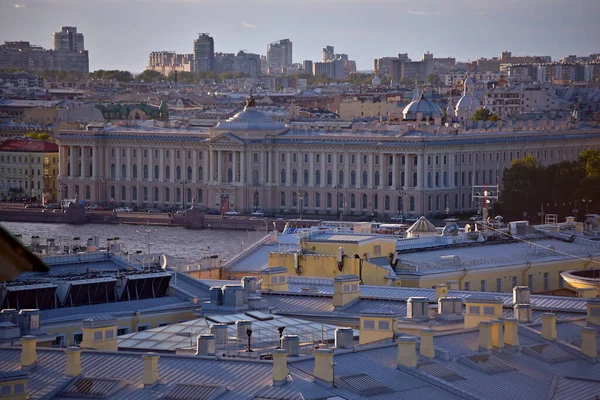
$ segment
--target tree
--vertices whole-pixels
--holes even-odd
[[[137,80],[145,82],[156,82],[165,80],[165,77],[160,73],[156,71],[148,69],[141,73],[137,76]]]
[[[51,140],[51,138],[48,133],[42,132],[29,132],[24,135],[32,139],[43,140]]]
[[[482,108],[480,108],[475,111],[471,117],[473,121],[485,121],[489,119],[491,115],[490,111],[486,109]]]
[[[600,177],[600,151],[592,149],[588,149],[580,153],[578,158],[582,168],[584,170],[587,177]]]
[[[424,82],[427,84],[434,86],[442,86],[442,83],[439,77],[439,75],[435,74],[431,74],[427,75]]]
[[[126,83],[134,81],[133,75],[129,71],[119,70],[104,70],[100,69],[90,73],[88,76],[93,79],[111,80],[115,80],[119,82],[123,82]]]
[[[502,194],[503,200],[503,210],[514,215],[519,215],[523,212],[531,213],[539,209],[540,204],[544,200],[541,187],[544,181],[543,176],[543,168],[533,156],[529,155],[521,159],[513,160],[511,167],[504,171],[503,182],[504,190]]]

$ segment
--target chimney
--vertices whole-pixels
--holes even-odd
[[[81,345],[82,348],[93,349],[104,351],[117,351],[118,346],[117,335],[117,323],[115,318],[111,316],[105,315],[84,319],[82,325],[83,339]]]
[[[286,350],[288,355],[295,357],[299,356],[299,348],[300,340],[298,335],[283,335],[280,341],[280,347]]]
[[[287,268],[279,266],[265,269],[266,270],[261,271],[262,282],[261,287],[262,290],[267,290],[279,292],[285,292],[288,290],[287,273]]]
[[[21,341],[22,350],[21,355],[21,365],[22,369],[26,369],[30,368],[34,366],[37,360],[37,350],[36,352],[37,338],[34,336],[29,335],[21,337]]]
[[[333,305],[335,311],[340,311],[349,306],[359,301],[360,295],[360,278],[355,275],[342,275],[334,278],[334,284]]]
[[[436,291],[435,300],[437,301],[438,299],[447,297],[448,293],[448,286],[445,284],[437,284],[435,287]]]
[[[283,349],[276,349],[272,351],[273,365],[272,374],[273,386],[280,386],[286,383],[289,372],[287,365],[287,350]]]
[[[556,340],[557,335],[556,324],[557,318],[556,314],[552,313],[544,313],[541,318],[542,318],[542,328],[541,335],[544,339],[551,340]]]
[[[82,350],[78,347],[70,347],[65,350],[66,360],[65,375],[69,377],[75,377],[81,374],[81,354]]]
[[[403,336],[397,339],[398,346],[397,365],[409,368],[414,368],[417,364],[417,360],[416,347],[417,339],[413,337]]]
[[[227,347],[229,338],[228,325],[220,323],[215,323],[210,326],[211,334],[215,336],[216,342],[217,347]]]
[[[161,357],[157,354],[149,353],[142,355],[143,363],[143,381],[144,387],[150,387],[154,386],[158,383],[159,379],[158,360]]]
[[[581,350],[584,355],[591,358],[595,360],[598,356],[597,349],[596,329],[592,327],[582,327],[581,334],[582,335]]]
[[[342,349],[348,349],[353,347],[354,336],[353,329],[348,327],[339,327],[335,329],[335,348]]]
[[[511,318],[504,321],[505,328],[504,333],[504,341],[507,346],[517,347],[519,346],[518,325],[518,320],[514,318]]]
[[[435,358],[435,349],[433,335],[434,337],[434,331],[431,329],[423,329],[420,333],[420,355],[427,358]]]
[[[464,327],[467,329],[475,327],[482,321],[489,322],[495,319],[503,318],[503,300],[492,298],[482,298],[470,297],[465,299],[465,306],[466,310],[464,320]]]
[[[513,289],[513,304],[529,304],[531,303],[530,298],[530,288],[527,286],[515,286]]]
[[[333,349],[318,349],[314,351],[315,362],[314,371],[315,381],[327,387],[333,387],[334,376],[333,363]]]
[[[588,323],[593,325],[600,326],[600,298],[595,300],[588,300],[586,304],[587,312],[587,317],[586,319]]]
[[[429,299],[426,297],[410,297],[407,301],[407,318],[417,318],[425,319],[429,318]]]
[[[503,324],[503,320],[492,320],[491,322],[492,326],[491,330],[492,336],[492,346],[498,349],[500,349],[504,348]]]
[[[197,337],[197,349],[196,356],[215,356],[216,352],[216,340],[215,335],[211,334],[202,334]]]
[[[479,349],[487,351],[492,350],[492,323],[487,321],[483,321],[479,323]]]
[[[437,318],[444,320],[458,320],[463,318],[463,303],[461,298],[457,297],[443,297],[438,299],[438,311]]]
[[[532,313],[531,306],[528,304],[515,304],[514,307],[514,316],[516,320],[520,323],[528,323],[532,321]]]

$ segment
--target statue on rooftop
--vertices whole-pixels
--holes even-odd
[[[250,93],[246,101],[246,108],[252,108],[256,107],[255,99],[253,98],[252,91],[250,91]]]

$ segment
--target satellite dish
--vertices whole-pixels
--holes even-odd
[[[160,257],[160,263],[161,269],[165,270],[167,267],[167,257],[163,254],[161,254]]]

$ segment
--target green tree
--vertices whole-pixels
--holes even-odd
[[[48,133],[42,132],[29,132],[24,135],[32,139],[41,140],[51,140],[51,138]]]
[[[427,84],[434,86],[442,86],[442,83],[439,77],[439,75],[435,74],[430,74],[426,76],[424,82]]]
[[[491,115],[490,111],[486,109],[482,108],[480,108],[475,111],[472,116],[472,120],[475,121],[481,121],[481,120],[485,121],[489,119]]]
[[[529,155],[521,159],[513,160],[511,167],[504,171],[503,182],[504,190],[502,194],[503,200],[502,210],[513,215],[520,215],[524,212],[533,213],[540,208],[541,202],[545,200],[541,188],[544,181],[544,169],[533,156]]]
[[[137,76],[137,80],[147,82],[156,82],[165,80],[165,77],[160,73],[156,71],[152,70],[146,70]]]
[[[578,158],[581,166],[584,171],[587,177],[600,177],[600,151],[592,149],[588,149],[580,153]]]

